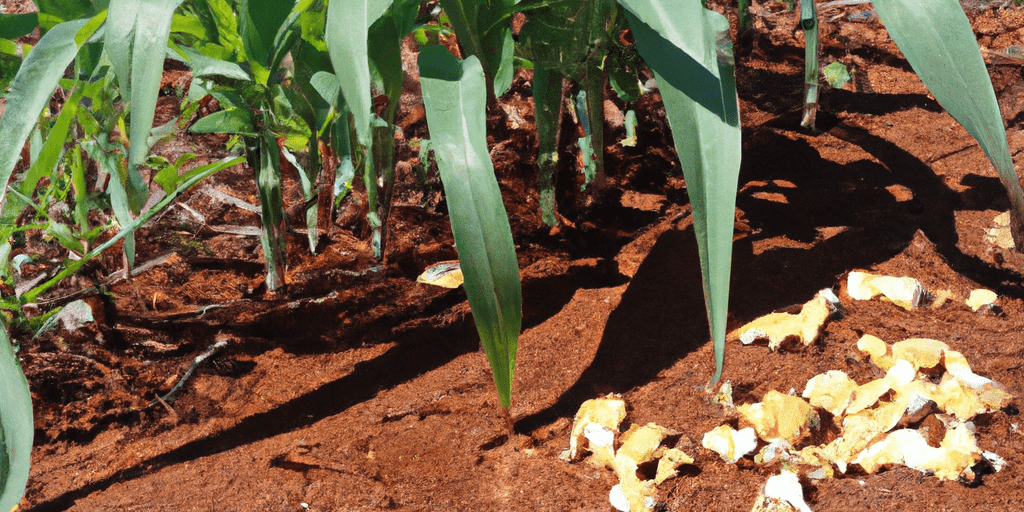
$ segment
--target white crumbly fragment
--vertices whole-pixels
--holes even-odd
[[[800,512],[812,512],[812,510],[806,503],[803,496],[803,489],[796,474],[786,470],[782,470],[781,474],[770,477],[764,487],[763,496],[768,499],[775,499],[787,502],[796,510]]]
[[[889,434],[886,438],[863,451],[853,462],[859,464],[867,473],[873,473],[883,466],[894,464],[902,464],[910,468],[934,475],[939,479],[950,480],[963,479],[969,481],[974,480],[974,474],[971,468],[981,459],[982,455],[973,434],[962,424],[948,431],[939,447],[931,447],[919,431],[910,429],[898,430]]]
[[[853,392],[858,386],[846,373],[838,370],[832,370],[818,375],[809,380],[802,394],[803,397],[808,399],[811,405],[826,410],[834,416],[841,416],[851,401]]]
[[[626,496],[621,484],[615,484],[609,492],[609,501],[614,508],[622,512],[630,512],[630,503]]]
[[[609,502],[618,510],[628,512],[652,512],[657,505],[657,485],[678,475],[679,466],[693,463],[693,459],[679,449],[662,446],[663,441],[670,436],[678,436],[679,433],[653,423],[644,425],[634,424],[619,436],[619,449],[615,449],[618,427],[625,416],[625,402],[616,396],[610,395],[603,399],[589,400],[584,403],[576,415],[569,450],[559,457],[571,463],[582,450],[584,441],[593,455],[590,461],[613,470],[620,481],[609,492]],[[638,470],[640,466],[657,460],[657,472],[654,478],[645,480]]]
[[[814,408],[802,398],[785,394],[773,390],[766,393],[761,403],[740,405],[736,408],[745,421],[751,425],[761,439],[769,442],[776,439],[782,439],[792,444],[809,431],[818,418]]]
[[[997,299],[996,293],[990,290],[982,289],[976,289],[971,292],[965,302],[973,311],[977,311],[983,307],[994,305]]]
[[[856,300],[868,300],[879,295],[907,310],[919,307],[925,294],[924,288],[918,280],[908,277],[899,278],[888,276],[873,275],[865,272],[853,271],[848,276],[847,285],[847,293]]]
[[[995,472],[999,472],[1005,467],[1006,463],[1005,459],[993,452],[989,451],[983,451],[982,455],[989,463],[992,467]]]
[[[758,329],[750,329],[740,334],[739,339],[744,345],[748,345],[754,342],[759,339],[767,338],[768,334],[764,330]]]
[[[759,340],[767,340],[770,350],[778,350],[786,340],[794,339],[804,346],[809,346],[817,340],[823,327],[836,310],[838,302],[831,290],[826,289],[821,291],[801,307],[800,313],[796,314],[777,312],[760,317],[746,324],[730,334],[730,338],[737,339],[746,345]]]
[[[625,401],[618,397],[610,395],[603,398],[588,400],[583,403],[575,416],[570,439],[570,446],[568,456],[569,461],[575,461],[581,456],[583,449],[582,443],[586,439],[585,432],[587,426],[593,424],[602,425],[614,433],[618,433],[618,427],[626,415]]]
[[[752,452],[757,447],[757,436],[753,428],[747,428],[737,431],[726,425],[722,425],[703,435],[702,446],[717,453],[727,462],[734,463],[744,456]]]

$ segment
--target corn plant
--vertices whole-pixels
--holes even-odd
[[[29,228],[42,229],[72,254],[58,273],[16,298],[21,303],[34,302],[36,297],[120,241],[130,266],[134,253],[131,242],[134,231],[167,206],[182,192],[218,170],[239,162],[228,158],[178,175],[183,159],[168,166],[175,176],[162,172],[159,181],[167,194],[143,212],[142,206],[149,199],[148,188],[138,174],[152,140],[152,125],[158,82],[151,82],[152,73],[134,73],[135,92],[140,93],[152,86],[149,117],[136,110],[130,119],[146,129],[130,131],[136,142],[130,150],[110,135],[126,132],[124,114],[111,107],[110,69],[125,65],[138,68],[135,61],[153,60],[137,38],[131,56],[111,56],[120,50],[104,51],[103,40],[108,25],[102,3],[41,3],[38,19],[46,33],[20,64],[0,120],[0,181],[6,185],[0,192],[0,277],[8,277],[12,235]],[[17,506],[27,480],[33,430],[30,399],[26,382],[8,339],[6,317],[0,323],[0,431],[0,510]],[[111,226],[91,226],[88,211],[99,207],[87,193],[83,157],[87,154],[111,176],[105,193],[119,222],[118,232],[103,243],[96,243],[100,231]],[[40,115],[59,86],[65,91],[66,100],[54,117]],[[28,169],[11,180],[13,170],[26,140],[32,138]],[[48,211],[48,204],[74,204],[70,222]],[[166,43],[166,34],[160,35],[160,23],[155,24],[157,35],[136,32],[126,37],[154,37]],[[159,4],[155,10],[169,19],[172,11]],[[64,79],[65,70],[74,59],[73,78]],[[18,226],[16,220],[27,213],[30,225]],[[94,103],[91,112],[79,107],[85,99]],[[60,16],[68,15],[88,17],[66,21]],[[45,176],[50,185],[36,189]],[[163,47],[157,63],[162,70]],[[143,7],[143,17],[153,13]],[[122,74],[121,84],[130,82]]]
[[[522,300],[517,261],[511,231],[487,148],[485,105],[487,98],[487,88],[481,63],[473,55],[462,62],[441,46],[429,46],[420,51],[419,64],[424,102],[428,123],[432,130],[431,144],[435,152],[450,211],[452,228],[465,280],[464,285],[479,333],[493,371],[503,409],[507,411],[510,405],[517,344],[521,323]]]
[[[110,195],[121,230],[112,240],[88,250],[91,257],[123,238],[128,253],[131,233],[153,213],[138,210],[146,194],[138,169],[147,161],[158,79],[168,51],[191,66],[196,77],[189,100],[211,95],[225,108],[196,122],[190,129],[235,134],[241,142],[260,190],[264,249],[271,288],[283,284],[283,207],[280,196],[282,158],[299,167],[307,202],[317,195],[315,212],[306,214],[307,225],[319,227],[333,204],[331,177],[361,168],[370,204],[368,219],[377,255],[385,257],[387,216],[393,179],[393,129],[401,88],[400,38],[415,31],[415,0],[190,0],[183,2],[113,0],[76,2],[46,2],[37,20],[47,33],[21,64],[0,123],[0,176],[5,183],[68,63],[78,58],[95,84],[106,61],[128,110],[92,122],[73,113],[77,99],[36,137],[41,147],[63,149],[74,117],[90,133],[102,133],[96,126],[122,126],[128,144],[91,151],[113,161]],[[602,151],[600,111],[605,75],[617,92],[638,89],[609,43],[617,31],[628,27],[635,39],[637,51],[656,77],[688,187],[697,238],[716,369],[709,385],[722,377],[731,260],[732,231],[740,158],[740,130],[731,42],[726,19],[695,0],[525,0],[441,0],[466,58],[460,59],[438,46],[423,48],[419,61],[431,146],[437,156],[469,299],[505,413],[510,408],[522,299],[511,233],[486,147],[484,111],[511,84],[511,14],[528,12],[523,49],[535,63],[535,94],[542,166],[552,165],[566,77],[583,85],[577,102],[588,118],[589,146],[599,166]],[[1014,237],[1019,241],[1024,200],[1012,166],[994,95],[965,17],[954,1],[888,0],[875,5],[896,41],[933,93],[982,145],[999,172],[1014,207]],[[216,169],[217,164],[176,179],[166,173],[160,182],[170,191],[158,207]],[[8,186],[0,196],[5,213],[30,207],[31,190]],[[4,506],[23,488],[24,459],[16,459],[0,500]],[[5,438],[24,443],[24,418],[8,417],[6,407],[0,415]],[[0,346],[0,385],[24,379]],[[553,201],[550,176],[542,187],[542,200]],[[68,151],[72,164],[88,150],[85,146]],[[72,94],[94,94],[84,85],[71,88]],[[53,157],[47,155],[38,168],[51,169]],[[57,280],[78,267],[70,262]]]

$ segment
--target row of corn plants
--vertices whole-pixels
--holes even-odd
[[[640,94],[636,67],[648,66],[658,83],[690,195],[716,366],[710,385],[722,376],[735,201],[741,150],[739,113],[727,19],[693,0],[440,0],[441,13],[423,17],[419,0],[75,0],[64,2],[39,0],[39,14],[0,17],[0,54],[20,60],[0,123],[0,178],[8,184],[0,194],[3,219],[0,267],[6,280],[13,268],[10,255],[17,232],[42,228],[72,254],[59,274],[19,296],[17,303],[26,303],[120,240],[129,269],[134,259],[133,232],[181,192],[221,168],[246,161],[258,186],[262,212],[261,234],[269,289],[285,286],[284,215],[281,197],[281,161],[296,166],[306,198],[310,248],[314,252],[345,182],[361,172],[366,187],[373,247],[380,258],[386,254],[386,226],[394,175],[394,121],[402,91],[400,41],[409,34],[439,34],[434,18],[446,20],[458,39],[462,59],[437,45],[422,48],[418,62],[429,131],[446,195],[467,294],[504,411],[510,408],[522,303],[517,262],[511,233],[486,144],[485,109],[510,87],[515,65],[531,64],[538,125],[541,207],[545,222],[556,223],[553,174],[557,162],[558,126],[567,93],[584,129],[579,143],[588,176],[598,193],[603,172],[602,110],[605,78],[627,104]],[[1013,170],[992,89],[965,16],[955,0],[886,0],[875,5],[894,38],[934,94],[980,142],[1000,173],[1014,209],[1014,236],[1019,248],[1024,202]],[[0,482],[0,511],[17,505],[26,483],[33,422],[28,389],[3,325],[0,329]],[[160,136],[177,134],[197,105],[215,98],[223,108],[190,124],[191,132],[226,133],[242,156],[196,167],[152,158],[148,150]],[[182,61],[194,71],[183,119],[162,127],[151,126],[165,57]],[[111,177],[104,188],[90,193],[83,169],[90,159]],[[39,26],[44,34],[35,48],[13,48],[11,40]],[[148,165],[163,194],[155,203],[141,171]],[[31,149],[28,170],[11,177],[27,140]],[[90,220],[89,211],[110,208],[114,218],[101,226]],[[73,206],[69,222],[47,206],[62,201]],[[515,42],[511,21],[519,12],[528,19]],[[34,222],[19,227],[15,221],[27,211]],[[636,45],[617,44],[628,29]],[[50,101],[58,88],[65,99],[59,107]],[[117,234],[99,244],[99,233],[112,230]],[[951,56],[932,59],[936,46]]]

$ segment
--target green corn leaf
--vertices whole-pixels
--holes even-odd
[[[51,29],[56,25],[60,23],[78,19],[90,14],[92,7],[89,0],[33,0],[39,11],[38,16],[40,27],[45,32]],[[102,5],[97,5],[97,9],[101,11],[104,7]]]
[[[274,40],[295,3],[295,0],[241,0],[238,5],[239,30],[245,51],[250,61],[256,63],[265,68],[270,69],[270,62],[274,52]]]
[[[201,19],[196,15],[191,13],[187,14],[174,14],[172,19],[171,32],[176,33],[187,34],[192,36],[201,41],[211,40],[211,37]]]
[[[148,197],[148,189],[138,169],[145,160],[149,150],[147,142],[154,121],[155,111],[173,13],[182,0],[111,0],[106,28],[105,49],[110,59],[124,97],[128,99],[131,110],[129,139],[131,143],[129,150],[127,181],[125,185],[129,209],[138,214]]]
[[[71,123],[77,114],[79,100],[81,99],[81,92],[75,91],[65,103],[49,133],[37,158],[26,175],[20,187],[21,193],[28,197],[31,197],[40,179],[44,176],[49,176],[55,171],[64,151],[64,144],[70,130]]]
[[[354,119],[357,138],[360,144],[369,147],[372,110],[371,81],[368,57],[368,36],[370,26],[385,13],[393,0],[345,0],[329,3],[327,14],[327,26],[325,36],[331,61],[337,76],[340,80],[342,93]]]
[[[217,42],[224,47],[229,49],[233,49],[235,54],[239,61],[244,60],[245,54],[244,45],[240,35],[238,20],[232,6],[233,1],[227,0],[205,0],[209,13],[213,20],[217,33]]]
[[[269,290],[276,290],[285,284],[286,253],[285,222],[285,212],[282,199],[281,184],[280,151],[273,133],[265,131],[257,139],[259,160],[253,167],[255,174],[261,208],[261,239],[267,272],[266,282]]]
[[[38,13],[25,13],[23,14],[0,14],[0,39],[8,39],[12,40],[28,34],[32,32],[38,24]]]
[[[558,223],[555,211],[555,175],[558,159],[559,123],[562,111],[562,92],[563,76],[559,71],[544,67],[534,67],[533,96],[535,104],[537,135],[538,141],[539,205],[543,221],[550,226],[554,226]]]
[[[198,120],[189,130],[191,133],[225,133],[238,134],[246,136],[256,136],[255,121],[250,111],[243,107],[214,112]]]
[[[36,124],[40,113],[47,105],[65,70],[80,48],[75,42],[75,35],[89,20],[82,19],[57,25],[45,34],[25,59],[11,85],[11,89],[6,98],[6,107],[0,119],[0,170],[0,183],[8,183],[23,146]],[[4,203],[8,187],[0,187],[0,206]]]
[[[0,510],[12,510],[18,505],[24,492],[29,475],[31,453],[34,431],[31,397],[28,385],[7,334],[6,327],[0,321],[0,397],[3,397],[3,404],[0,408]],[[6,258],[3,263],[6,267]]]
[[[619,0],[626,10],[639,52],[655,74],[684,174],[691,203],[701,263],[704,291],[715,355],[716,371],[709,385],[719,380],[723,369],[735,206],[741,151],[741,134],[731,44],[728,39],[728,22],[723,16],[702,7],[699,2],[682,0]]]
[[[75,221],[79,225],[79,230],[83,232],[88,230],[88,215],[89,211],[88,192],[85,175],[86,173],[86,167],[82,157],[82,150],[80,145],[76,145],[71,148],[70,153],[69,166],[71,170],[74,195],[74,201],[75,207],[73,212]]]
[[[208,56],[193,48],[185,46],[179,46],[174,49],[168,48],[167,57],[186,63],[192,71],[194,76],[200,77],[213,76],[221,76],[227,78],[246,81],[253,81],[253,77],[242,69],[238,64]]]
[[[1008,147],[1004,125],[988,73],[969,22],[959,3],[954,0],[884,0],[874,5],[884,25],[917,74],[942,106],[977,140],[997,171],[1011,202],[1011,231],[1018,251],[1024,250],[1024,195]]]
[[[341,83],[337,76],[332,73],[324,71],[319,71],[314,73],[310,80],[311,85],[332,108],[337,109],[338,107]]]
[[[419,62],[424,102],[431,139],[448,202],[453,233],[465,279],[464,285],[478,331],[492,368],[502,407],[506,412],[511,404],[512,385],[522,313],[522,299],[517,260],[509,223],[486,144],[486,85],[480,61],[472,56],[461,62],[441,46],[429,46],[420,51]]]

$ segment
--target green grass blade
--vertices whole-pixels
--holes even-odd
[[[271,71],[271,58],[275,52],[274,43],[279,31],[295,5],[295,0],[241,0],[238,5],[239,24],[238,29],[248,58]]]
[[[461,62],[441,46],[429,46],[420,51],[419,62],[424,102],[431,139],[449,206],[451,224],[465,280],[464,285],[478,331],[492,368],[503,410],[508,410],[511,402],[512,385],[522,313],[522,299],[517,260],[509,223],[486,144],[486,83],[481,65],[474,56]]]
[[[563,76],[559,71],[544,67],[534,67],[533,96],[535,104],[537,135],[538,141],[539,205],[543,221],[550,226],[555,226],[558,222],[555,212],[555,175],[558,159],[558,146],[562,105]]]
[[[691,203],[700,256],[705,297],[715,354],[716,370],[711,383],[717,382],[723,371],[735,203],[741,154],[741,137],[731,44],[728,39],[728,22],[723,16],[701,7],[698,2],[679,0],[619,0],[625,8],[640,53],[655,74],[684,174]]]
[[[888,31],[915,71],[938,101],[978,142],[996,169],[1011,201],[1011,230],[1018,251],[1024,250],[1024,195],[1008,147],[1004,125],[988,73],[969,22],[959,3],[954,0],[888,0],[875,3],[875,8]]]
[[[148,199],[148,189],[138,169],[149,153],[148,139],[153,123],[173,13],[182,0],[111,0],[106,27],[105,48],[110,59],[122,91],[130,106],[128,178],[126,188],[130,209],[137,214]]]
[[[3,397],[3,404],[0,408],[0,510],[11,510],[18,505],[24,492],[29,475],[31,453],[34,431],[32,405],[28,385],[7,334],[6,327],[0,322],[0,397]]]
[[[75,35],[89,20],[82,19],[64,23],[54,27],[44,35],[25,59],[11,85],[11,89],[7,96],[5,109],[0,119],[0,170],[0,183],[8,184],[15,165],[20,158],[21,150],[36,124],[40,113],[47,105],[65,70],[77,54],[79,47],[75,42]],[[8,189],[0,186],[0,206],[4,203]]]

